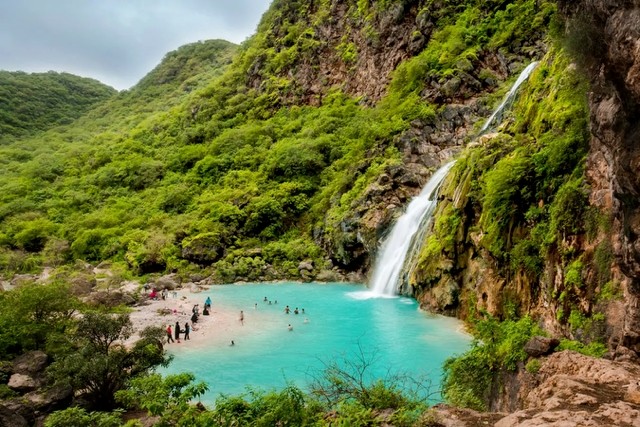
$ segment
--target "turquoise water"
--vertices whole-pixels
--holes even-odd
[[[249,284],[216,286],[201,294],[202,301],[211,296],[214,309],[219,306],[245,312],[245,329],[234,345],[220,344],[198,347],[168,347],[176,359],[163,373],[192,372],[198,380],[208,383],[210,390],[202,400],[211,404],[219,394],[239,394],[246,391],[246,386],[256,387],[268,390],[292,383],[304,389],[314,376],[318,375],[326,364],[347,359],[354,360],[360,353],[372,364],[368,372],[373,378],[382,378],[390,372],[410,374],[412,378],[428,377],[436,387],[440,384],[442,363],[450,356],[465,352],[471,339],[461,331],[461,325],[457,320],[440,316],[429,315],[419,310],[416,301],[406,298],[366,298],[366,288],[360,285],[280,283],[276,284]],[[293,314],[294,307],[305,308],[305,314]],[[284,314],[285,305],[290,305],[292,314]],[[265,296],[277,305],[262,302]],[[290,323],[293,331],[287,330]]]

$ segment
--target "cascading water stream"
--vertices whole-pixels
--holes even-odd
[[[411,201],[405,213],[400,217],[382,246],[380,255],[374,270],[374,275],[371,287],[372,294],[379,296],[391,296],[395,295],[397,283],[409,249],[411,245],[413,237],[419,229],[425,218],[432,215],[437,203],[437,190],[455,162],[449,162],[434,173],[419,195]]]
[[[392,297],[396,294],[401,274],[404,268],[410,250],[415,251],[419,249],[420,244],[414,244],[416,234],[422,241],[425,237],[417,232],[422,228],[428,227],[432,216],[437,204],[437,193],[440,186],[455,162],[450,162],[445,165],[435,172],[419,195],[411,201],[405,213],[400,217],[382,246],[374,268],[374,274],[370,287],[371,291],[358,297]],[[485,123],[478,134],[481,135],[497,122],[501,121],[503,113],[513,103],[518,89],[528,78],[539,62],[533,62],[524,69],[501,103]]]
[[[497,122],[501,121],[503,112],[512,104],[519,88],[528,78],[538,64],[538,62],[534,61],[525,68],[521,73],[518,78],[504,98],[500,105],[496,108],[492,114],[487,120],[479,132],[479,135],[481,135]]]

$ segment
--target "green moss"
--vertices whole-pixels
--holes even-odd
[[[585,265],[581,259],[577,259],[570,263],[565,272],[564,284],[566,288],[581,289],[584,283],[582,276]]]
[[[605,301],[619,300],[623,298],[623,293],[619,283],[613,281],[609,281],[601,286],[600,290],[597,296],[597,300],[600,301],[607,302]]]
[[[570,340],[566,339],[562,339],[559,346],[558,345],[557,351],[567,350],[571,350],[588,356],[597,357],[602,357],[608,352],[606,345],[600,342],[593,342],[589,344],[584,344],[577,341]]]
[[[599,243],[594,252],[593,261],[597,276],[597,284],[605,284],[611,283],[611,268],[613,260],[613,249],[609,240],[607,239]]]
[[[526,371],[532,374],[534,374],[538,373],[541,367],[541,363],[539,359],[530,359],[525,366]]]
[[[343,36],[343,40],[336,48],[340,57],[346,64],[353,64],[357,62],[358,58],[358,50],[356,46],[353,42],[348,42]]]

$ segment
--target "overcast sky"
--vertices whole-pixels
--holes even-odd
[[[120,90],[131,87],[158,64],[166,53],[188,43],[217,38],[240,43],[254,33],[261,16],[267,9],[272,0],[0,0],[0,69],[11,71],[41,72],[50,70],[67,72],[97,79]]]

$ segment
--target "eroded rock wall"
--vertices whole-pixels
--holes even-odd
[[[612,338],[640,354],[640,134],[640,1],[628,1],[582,0],[578,1],[560,1],[563,13],[567,16],[569,37],[589,40],[582,45],[593,48],[576,52],[583,58],[585,68],[590,75],[593,90],[589,97],[591,130],[590,149],[587,164],[587,176],[591,186],[590,203],[611,214],[613,222],[609,237],[614,256],[613,265],[614,276],[623,285],[624,297],[623,313],[618,313],[622,321],[620,334]]]

